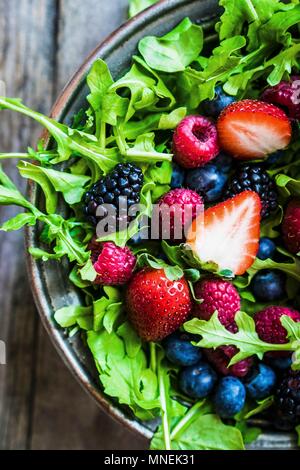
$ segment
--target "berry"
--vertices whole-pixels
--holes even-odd
[[[194,365],[199,362],[202,357],[202,354],[200,348],[191,344],[192,339],[188,334],[184,333],[175,333],[164,340],[165,353],[169,361],[179,366],[190,366]]]
[[[267,217],[278,208],[278,201],[277,203],[278,196],[275,182],[270,177],[262,165],[241,165],[234,174],[226,192],[225,198],[233,197],[235,195],[246,190],[251,190],[256,192],[260,196],[262,207],[261,215],[263,219]]]
[[[189,189],[179,188],[166,193],[159,201],[159,214],[161,238],[166,239],[181,241],[184,239],[184,229],[189,227],[192,221],[199,213],[203,213],[203,200],[199,194]]]
[[[244,191],[244,192],[228,200],[208,209],[193,222],[187,237],[187,243],[192,250],[202,262],[212,262],[218,265],[220,271],[225,270],[229,270],[235,275],[242,275],[250,268],[254,261],[258,251],[259,246],[261,202],[259,197],[254,191]]]
[[[280,429],[285,430],[293,430],[300,422],[300,371],[289,371],[277,388],[275,395],[275,405],[277,413],[276,412],[275,426]]]
[[[91,257],[94,268],[97,273],[97,276],[94,282],[95,284],[106,285],[122,285],[127,283],[130,279],[133,273],[136,263],[136,259],[130,249],[126,247],[121,248],[117,246],[112,242],[107,242],[99,243],[93,240],[89,246],[91,253]]]
[[[171,189],[181,188],[183,186],[185,177],[185,170],[178,165],[174,162],[172,164],[172,173],[171,184],[170,182]]]
[[[260,260],[272,259],[273,256],[276,250],[276,244],[270,239],[266,237],[262,237],[260,240],[259,245],[259,250],[257,256]]]
[[[104,204],[110,204],[117,210],[117,218],[120,216],[119,211],[119,198],[123,198],[127,203],[127,208],[140,202],[140,194],[144,177],[141,169],[134,165],[130,164],[122,164],[120,163],[107,175],[94,184],[84,196],[84,214],[88,221],[95,225],[96,225],[102,217],[97,215],[97,209]],[[103,209],[103,216],[107,216],[107,210]]]
[[[215,349],[205,349],[204,352],[207,359],[214,367],[219,373],[225,376],[231,375],[238,377],[245,377],[249,372],[253,364],[253,358],[251,357],[240,361],[232,366],[228,367],[229,364],[232,358],[238,353],[238,349],[234,346],[222,346]],[[227,329],[234,333],[237,329],[234,323],[235,327],[232,325]]]
[[[262,94],[262,100],[273,104],[278,106],[284,110],[288,115],[292,119],[300,119],[300,106],[298,97],[299,95],[299,86],[294,82],[299,81],[300,77],[296,76],[292,76],[290,81],[282,81],[278,84],[272,87],[268,87]]]
[[[274,371],[268,366],[262,363],[259,363],[257,369],[247,378],[246,383],[246,390],[248,395],[252,398],[256,400],[261,400],[267,397],[271,394],[276,383],[276,375]]]
[[[235,314],[239,311],[241,306],[240,297],[236,288],[230,282],[222,280],[221,278],[208,278],[198,282],[194,286],[195,297],[202,300],[202,303],[195,305],[193,312],[195,316],[205,320],[209,320],[215,311],[218,311],[218,317],[221,323],[226,327],[228,327],[234,323]]]
[[[176,281],[169,280],[162,269],[157,270],[155,269],[145,268],[134,275],[127,288],[126,297],[126,301],[128,317],[141,338],[146,341],[160,341],[178,329],[187,319],[191,311],[192,305],[188,283],[184,278]]]
[[[205,166],[188,171],[186,176],[185,185],[189,188],[196,191],[202,196],[204,201],[209,203],[214,202],[220,199],[226,186],[228,180],[228,176],[224,173],[213,163],[209,163],[205,165]]]
[[[290,143],[292,132],[291,124],[287,116],[282,110],[271,104],[260,101],[252,100],[243,100],[232,104],[223,110],[218,120],[217,125],[220,147],[226,152],[241,160],[248,160],[262,158],[269,154],[286,147]]]
[[[217,118],[219,115],[223,110],[225,108],[231,104],[236,101],[235,98],[225,93],[221,85],[215,88],[215,95],[214,99],[210,100],[205,100],[202,104],[202,108],[205,114],[214,118]]]
[[[209,365],[203,362],[199,362],[199,363],[193,366],[188,367],[182,370],[179,377],[179,385],[181,390],[188,396],[194,398],[201,399],[208,396],[212,392],[217,381],[217,374],[213,371]]]
[[[199,115],[191,115],[183,119],[177,127],[174,133],[173,140],[173,150],[176,162],[181,166],[187,169],[196,168],[206,164],[207,163],[218,155],[219,150],[217,130],[214,124],[208,119]]]
[[[217,168],[225,174],[229,174],[232,168],[233,164],[233,158],[230,156],[222,152],[214,159],[213,163]]]
[[[262,270],[255,275],[252,281],[251,285],[251,289],[253,293],[257,300],[264,302],[270,302],[275,300],[279,300],[285,297],[286,293],[285,289],[286,277],[283,273],[279,271],[269,270]]]
[[[234,377],[229,376],[221,379],[217,387],[215,396],[214,401],[217,414],[222,418],[232,418],[244,408],[246,397],[246,391],[244,386],[242,382],[238,379]]]
[[[291,253],[296,254],[300,252],[300,199],[293,199],[288,205],[286,209],[282,225],[282,231],[284,243],[286,247]]]
[[[293,321],[298,322],[300,321],[300,313],[297,311],[286,307],[278,306],[271,306],[261,311],[256,313],[254,316],[255,325],[257,333],[260,339],[268,343],[277,344],[283,344],[287,343],[287,332],[285,328],[281,325],[280,318],[284,315],[289,316]],[[276,352],[276,356],[286,356],[286,352],[280,352]]]
[[[288,357],[273,357],[269,359],[271,366],[277,369],[282,370],[288,369],[290,368],[292,364],[292,360],[290,356],[286,356]]]

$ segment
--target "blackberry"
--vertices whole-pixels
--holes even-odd
[[[279,429],[288,431],[291,430],[300,423],[300,371],[289,371],[285,376],[279,385],[275,395],[275,403],[276,409],[275,426]]]
[[[260,197],[262,205],[262,209],[261,214],[262,218],[266,218],[278,208],[278,196],[275,183],[270,177],[262,165],[241,165],[237,170],[230,182],[225,194],[225,199],[230,198],[246,190],[251,190],[256,192]]]
[[[116,208],[118,221],[120,216],[119,211],[119,198],[127,198],[127,208],[129,209],[131,206],[140,202],[140,194],[144,179],[142,171],[139,167],[129,163],[125,164],[120,163],[108,174],[93,185],[84,196],[84,204],[83,211],[87,220],[95,226],[102,217],[96,215],[98,207],[104,204],[110,204]],[[103,210],[102,216],[106,216],[105,209]],[[130,221],[129,216],[126,220]]]

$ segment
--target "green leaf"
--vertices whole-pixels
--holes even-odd
[[[299,425],[297,426],[296,426],[295,430],[298,436],[298,445],[300,448],[300,425]]]
[[[258,401],[254,408],[253,408],[245,414],[244,419],[247,420],[256,415],[269,408],[273,405],[274,401],[274,397],[273,396],[269,396],[271,397],[268,397],[263,400]]]
[[[130,358],[134,358],[139,352],[142,346],[142,342],[140,338],[132,327],[130,323],[126,321],[118,328],[117,332],[119,336],[123,339],[125,345],[125,349],[127,354]],[[148,374],[148,370],[144,372]]]
[[[177,266],[171,266],[164,262],[163,260],[156,258],[150,254],[146,253],[141,253],[138,257],[138,267],[148,266],[154,269],[163,269],[167,278],[172,281],[175,281],[180,279],[183,277],[184,273],[181,267]]]
[[[159,38],[152,36],[144,37],[139,43],[139,51],[150,68],[164,72],[171,73],[182,71],[198,57],[203,47],[203,32],[202,27],[194,24],[186,17],[177,27],[163,37]]]
[[[64,307],[60,309],[55,312],[54,317],[56,321],[61,327],[65,328],[70,327],[77,324],[82,329],[87,330],[91,330],[93,325],[93,310],[91,306],[86,307],[75,305],[77,306],[72,306]]]
[[[122,311],[123,307],[121,294],[119,290],[113,287],[107,286],[103,288],[104,294],[100,299],[94,301],[93,306],[94,321],[93,328],[95,331],[99,331],[103,326],[110,334],[113,330],[113,327],[117,319],[120,315]]]
[[[4,223],[0,229],[1,230],[7,232],[18,230],[22,228],[22,227],[26,225],[31,226],[35,225],[36,221],[36,216],[30,213],[21,213]]]
[[[147,8],[156,3],[159,0],[129,0],[129,16],[130,18],[134,16],[142,11]]]
[[[83,281],[88,281],[92,282],[96,279],[97,275],[97,273],[94,268],[91,258],[89,256],[89,258],[83,267],[79,270],[80,276]]]
[[[237,347],[239,351],[232,359],[229,366],[233,365],[242,360],[248,357],[255,355],[261,360],[265,352],[283,350],[290,351],[296,348],[292,343],[282,344],[280,345],[267,343],[261,340],[256,333],[254,320],[249,316],[242,312],[238,312],[235,318],[238,329],[237,333],[230,333],[219,321],[217,312],[215,312],[209,321],[194,319],[184,324],[184,328],[187,332],[200,335],[202,338],[197,344],[198,347],[209,348],[215,348],[226,345],[232,345]]]

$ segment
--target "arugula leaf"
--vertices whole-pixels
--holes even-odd
[[[129,16],[130,18],[134,16],[142,11],[147,8],[151,6],[157,2],[159,0],[129,0]]]
[[[148,253],[141,253],[138,257],[138,262],[137,260],[138,267],[148,266],[154,269],[163,269],[167,278],[172,281],[180,280],[184,275],[183,270],[178,266],[171,266],[164,262],[163,260],[155,258],[155,257]]]
[[[94,331],[98,331],[104,327],[110,334],[113,330],[113,327],[115,322],[120,315],[122,311],[123,307],[122,302],[122,298],[119,290],[112,287],[107,286],[103,287],[104,295],[93,303],[93,310],[94,320],[93,327]]]
[[[274,403],[274,397],[272,396],[270,396],[266,398],[257,402],[256,405],[243,416],[244,419],[247,420],[254,416],[271,407]]]
[[[77,305],[70,306],[64,307],[60,309],[55,312],[54,317],[56,321],[61,327],[66,328],[73,326],[77,324],[80,328],[84,330],[88,330],[92,329],[93,323],[93,312],[91,306],[86,307]]]
[[[255,355],[261,360],[265,352],[272,351],[290,351],[297,350],[297,342],[289,342],[285,344],[273,344],[267,343],[261,340],[256,333],[254,320],[244,312],[238,312],[235,318],[239,331],[235,334],[229,332],[219,321],[217,312],[215,312],[209,321],[193,319],[184,324],[184,329],[190,333],[201,335],[202,339],[197,344],[198,347],[209,348],[216,348],[225,345],[233,345],[237,347],[239,351],[231,360],[229,367],[246,358]]]
[[[31,226],[35,225],[37,218],[34,214],[29,213],[25,212],[27,213],[22,213],[17,215],[9,220],[3,224],[0,230],[6,232],[15,231],[20,229],[26,225]]]
[[[146,62],[151,68],[168,73],[172,73],[182,71],[198,57],[203,47],[203,32],[202,27],[194,24],[186,17],[179,25],[163,37],[159,38],[152,36],[144,37],[139,43],[139,50]]]

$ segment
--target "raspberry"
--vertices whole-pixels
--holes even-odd
[[[119,215],[119,198],[124,198],[124,203],[126,200],[128,210],[132,205],[140,203],[140,193],[143,183],[143,174],[141,169],[131,164],[117,164],[114,170],[94,184],[84,196],[84,205],[83,212],[88,221],[96,226],[101,217],[96,216],[98,207],[104,204],[110,204],[116,208],[117,218]],[[129,217],[127,221],[131,221]]]
[[[261,214],[262,218],[266,218],[277,209],[278,205],[277,200],[278,196],[275,183],[270,177],[265,169],[260,165],[241,165],[233,176],[225,195],[225,199],[230,198],[246,190],[251,190],[256,192],[260,197],[262,205],[262,209]]]
[[[285,212],[282,228],[283,239],[286,247],[291,253],[296,254],[300,251],[300,199],[293,199],[288,205]]]
[[[173,150],[176,162],[183,167],[188,169],[200,167],[216,157],[220,151],[218,143],[218,138],[216,126],[208,119],[199,115],[191,115],[182,120],[176,129],[173,138]]]
[[[300,322],[300,313],[297,311],[286,307],[276,306],[272,306],[258,312],[254,315],[254,319],[257,333],[260,339],[268,343],[277,344],[282,344],[287,343],[287,332],[285,328],[281,325],[280,318],[284,315],[286,315],[296,322]],[[277,351],[275,356],[285,356],[286,352]],[[276,353],[271,353],[273,355]]]
[[[240,309],[241,304],[240,301],[240,297],[237,290],[230,282],[217,278],[208,278],[195,284],[194,289],[196,298],[202,300],[202,304],[196,304],[194,308],[194,315],[205,320],[209,320],[215,311],[218,311],[218,317],[221,323],[227,328],[231,326],[234,330],[234,321],[235,315]]]
[[[89,247],[91,251],[91,258],[94,268],[98,274],[94,282],[95,284],[104,285],[122,285],[127,283],[130,279],[133,273],[136,263],[136,258],[128,247],[118,247],[112,242],[100,242],[92,241]]]
[[[228,365],[234,355],[235,356],[239,350],[234,346],[220,346],[216,350],[210,349],[204,349],[204,353],[209,361],[216,369],[220,373],[225,376],[232,375],[238,377],[242,377],[246,376],[249,372],[253,364],[253,359],[254,358],[250,357],[239,362],[228,368]]]
[[[169,239],[173,241],[182,241],[184,238],[182,231],[184,227],[188,228],[192,220],[188,220],[187,213],[193,219],[204,209],[202,197],[192,190],[182,188],[178,188],[167,193],[160,199],[159,204],[160,234],[163,239]],[[168,217],[168,212],[170,212],[170,217]],[[168,223],[170,220],[170,226]]]
[[[295,82],[300,80],[300,77],[296,76],[292,76],[290,81],[281,81],[278,85],[268,88],[263,92],[262,96],[262,100],[279,106],[279,107],[283,108],[291,119],[300,119],[300,105],[298,101],[299,91],[298,93],[299,88]]]
[[[300,371],[289,371],[285,376],[279,385],[275,394],[275,405],[276,409],[275,424],[276,427],[282,430],[293,430],[300,422]]]

